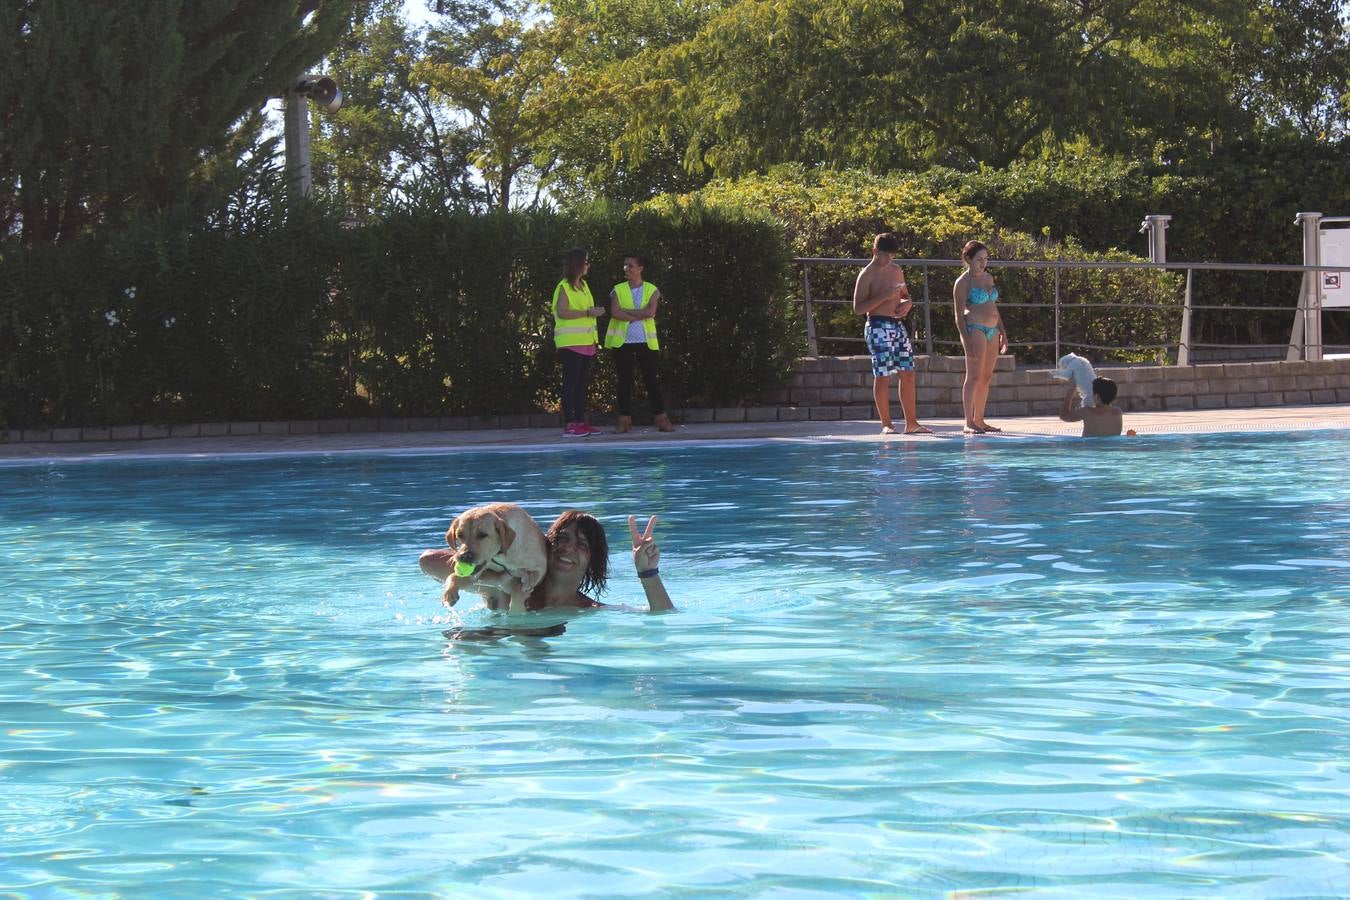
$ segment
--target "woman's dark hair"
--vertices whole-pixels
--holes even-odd
[[[607,585],[609,549],[604,527],[591,514],[578,510],[564,511],[552,524],[545,535],[551,548],[557,535],[570,526],[575,525],[579,534],[584,537],[590,547],[590,562],[580,584],[580,590],[584,592],[593,591],[597,594],[603,593]]]
[[[582,248],[575,248],[568,251],[564,259],[564,276],[569,283],[576,285],[581,278],[588,258],[588,251]]]
[[[963,248],[961,254],[962,259],[968,262],[981,250],[988,251],[987,246],[978,240],[971,240],[966,243]]]

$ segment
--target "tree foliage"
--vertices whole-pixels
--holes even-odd
[[[429,54],[424,34],[404,21],[399,0],[382,0],[348,33],[326,59],[325,70],[343,86],[344,104],[335,114],[315,113],[310,120],[315,193],[337,204],[351,216],[367,220],[412,192],[431,193],[453,204],[477,205],[486,199],[482,184],[473,179],[470,157],[476,139],[456,116],[454,108],[438,101],[424,80],[413,77],[413,68]]]
[[[654,133],[642,133],[640,153],[624,153],[624,135],[639,125],[634,119],[644,109],[644,96],[654,89],[643,81],[643,68],[668,50],[694,38],[713,17],[734,4],[737,0],[550,0],[546,6],[554,20],[573,22],[578,40],[565,52],[567,116],[541,138],[539,150],[550,166],[548,190],[565,203],[579,203],[599,195],[619,204],[635,203],[660,194],[692,191],[708,180],[706,174],[687,170],[682,152],[689,136],[680,122],[670,121]]]
[[[625,155],[640,160],[654,141],[683,134],[685,167],[721,175],[741,174],[784,162],[886,171],[942,164],[965,169],[981,164],[997,167],[1085,141],[1098,151],[1151,157],[1159,145],[1185,148],[1253,133],[1275,122],[1301,127],[1320,114],[1323,126],[1345,129],[1344,110],[1332,114],[1346,87],[1346,41],[1335,0],[1079,0],[1047,0],[880,3],[873,0],[741,0],[712,17],[688,40],[628,59],[613,75],[628,80],[636,109],[623,142]],[[1275,78],[1274,52],[1297,45],[1303,76]]]
[[[516,17],[481,22],[468,29],[433,29],[428,40],[426,57],[414,66],[413,76],[429,86],[432,99],[441,99],[458,110],[467,120],[473,143],[468,157],[482,175],[491,207],[510,210],[517,181],[533,167],[535,180],[546,177],[550,167],[536,152],[545,135],[565,119],[568,71],[560,64],[568,48],[576,44],[579,39],[571,19],[528,23]]]
[[[1220,63],[1233,74],[1230,97],[1237,106],[1251,111],[1261,123],[1280,133],[1331,140],[1347,137],[1347,122],[1350,115],[1350,45],[1345,32],[1347,6],[1338,0],[1279,0],[1248,5],[1245,39],[1226,44]]]
[[[133,210],[187,202],[190,177],[199,162],[227,145],[233,125],[274,97],[326,51],[346,29],[361,0],[302,0],[286,3],[258,0],[201,3],[188,0],[128,0],[116,3],[91,3],[80,0],[25,0],[0,4],[0,123],[0,220],[27,244],[68,240],[102,223],[120,221]]]

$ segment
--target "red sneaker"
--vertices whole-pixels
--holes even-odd
[[[563,432],[563,436],[582,436],[587,433],[579,430],[582,426],[580,423],[568,423]]]
[[[577,423],[575,434],[583,436],[599,435],[604,433],[603,431],[590,425],[589,423]]]

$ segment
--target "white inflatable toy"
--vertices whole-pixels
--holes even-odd
[[[1051,371],[1051,377],[1060,380],[1073,382],[1081,398],[1083,407],[1094,407],[1094,395],[1092,385],[1096,376],[1093,367],[1087,359],[1070,352],[1061,357],[1057,368]]]

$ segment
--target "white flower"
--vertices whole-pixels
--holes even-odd
[[[137,287],[131,286],[124,289],[124,295],[129,299],[135,299],[137,291]]]
[[[171,328],[176,324],[176,317],[169,317],[163,320],[163,324],[166,329]]]
[[[116,310],[109,310],[104,315],[105,319],[110,327],[115,326],[119,324],[119,319]]]

